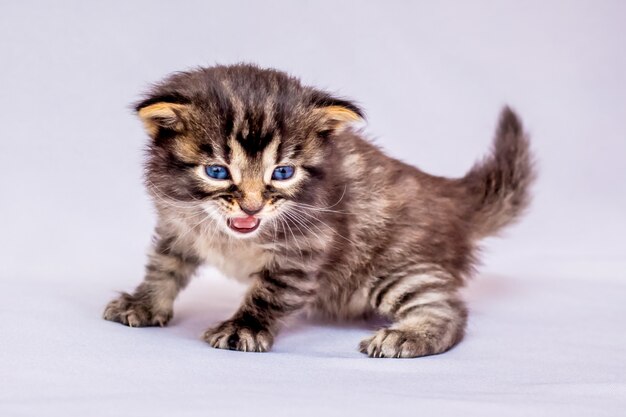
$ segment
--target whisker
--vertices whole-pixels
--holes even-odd
[[[333,204],[329,206],[323,207],[315,206],[304,203],[296,203],[298,204],[312,208],[321,209],[323,210],[332,208],[339,204],[343,199],[346,193],[347,188],[347,184],[345,185],[341,195],[337,201]]]
[[[169,206],[182,209],[190,209],[197,208],[199,204],[193,203],[185,203],[172,200],[168,200],[157,193],[152,194],[163,203]]]
[[[202,224],[207,220],[211,218],[209,214],[205,212],[205,216],[200,219],[196,224],[187,230],[181,235],[177,237],[177,240],[181,240],[197,227]]]
[[[356,214],[351,212],[339,210],[331,210],[322,208],[318,208],[314,206],[303,205],[303,203],[293,202],[290,203],[302,209],[311,211],[322,212],[334,213],[341,214]]]
[[[331,230],[333,231],[333,233],[345,240],[354,245],[358,245],[355,242],[342,235],[322,220],[316,217],[314,217],[309,213],[305,212],[301,212],[301,214],[306,215],[312,218],[313,218],[323,224]]]
[[[312,235],[316,237],[322,246],[326,245],[325,244],[325,243],[319,235],[310,228],[309,228],[301,217],[296,213],[288,211],[284,213],[293,220],[301,225],[307,229]],[[317,226],[312,223],[309,223],[315,226]],[[318,229],[319,231],[323,233],[319,228]]]
[[[286,225],[290,232],[293,238],[294,242],[294,243],[298,249],[302,262],[303,260],[303,254],[300,246],[291,228],[287,222],[283,219],[281,217],[281,222],[283,222],[285,226]]]

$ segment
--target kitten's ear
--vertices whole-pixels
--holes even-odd
[[[135,108],[139,116],[142,121],[147,132],[153,139],[157,136],[160,130],[165,129],[179,133],[183,131],[185,127],[185,120],[190,110],[188,104],[170,102],[166,101],[159,101],[154,99],[150,99],[138,104]]]
[[[352,102],[347,100],[336,98],[324,93],[319,93],[313,97],[314,103],[315,111],[320,117],[323,124],[323,129],[322,133],[328,134],[332,132],[337,132],[343,130],[351,123],[365,120],[364,113],[362,109]]]

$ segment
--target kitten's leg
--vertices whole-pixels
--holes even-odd
[[[409,274],[382,280],[375,285],[370,294],[370,303],[377,312],[393,321],[391,326],[379,330],[370,338],[363,340],[360,345],[360,351],[371,357],[416,357],[441,353],[451,348],[462,339],[467,319],[467,311],[464,303],[459,297],[457,291],[461,283],[444,269],[431,265],[426,265]]]
[[[310,275],[301,270],[291,269],[260,273],[246,297],[242,305],[232,318],[205,332],[203,339],[212,346],[216,348],[256,352],[264,352],[269,350],[273,343],[274,335],[277,330],[279,321],[300,310],[311,300],[314,294],[314,284]]]
[[[187,255],[172,248],[173,239],[159,239],[149,255],[144,281],[138,286],[132,294],[123,293],[117,298],[111,301],[106,307],[103,315],[104,319],[121,323],[132,327],[155,326],[164,326],[171,318],[173,314],[173,302],[178,294],[188,283],[192,275],[200,264],[200,260],[193,256]]]

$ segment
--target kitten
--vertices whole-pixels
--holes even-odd
[[[492,154],[459,179],[437,178],[388,156],[365,139],[352,123],[363,119],[363,111],[352,102],[304,85],[282,72],[245,65],[209,67],[169,76],[135,107],[150,137],[145,171],[146,185],[158,212],[153,249],[148,256],[145,279],[132,294],[124,293],[107,305],[103,318],[133,327],[164,325],[172,318],[174,300],[200,265],[210,263],[229,276],[249,281],[251,286],[239,310],[229,319],[205,332],[203,339],[215,348],[260,352],[270,350],[281,321],[301,311],[314,311],[333,318],[354,318],[375,314],[388,318],[392,323],[360,343],[360,351],[372,357],[415,357],[445,352],[462,339],[468,312],[458,293],[472,269],[478,241],[515,220],[529,203],[528,187],[534,178],[528,140],[516,115],[507,107],[501,113]]]

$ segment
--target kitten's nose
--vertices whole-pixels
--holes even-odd
[[[239,205],[242,211],[250,216],[252,216],[258,213],[262,210],[264,205],[263,203],[252,205],[245,205],[241,203]]]

